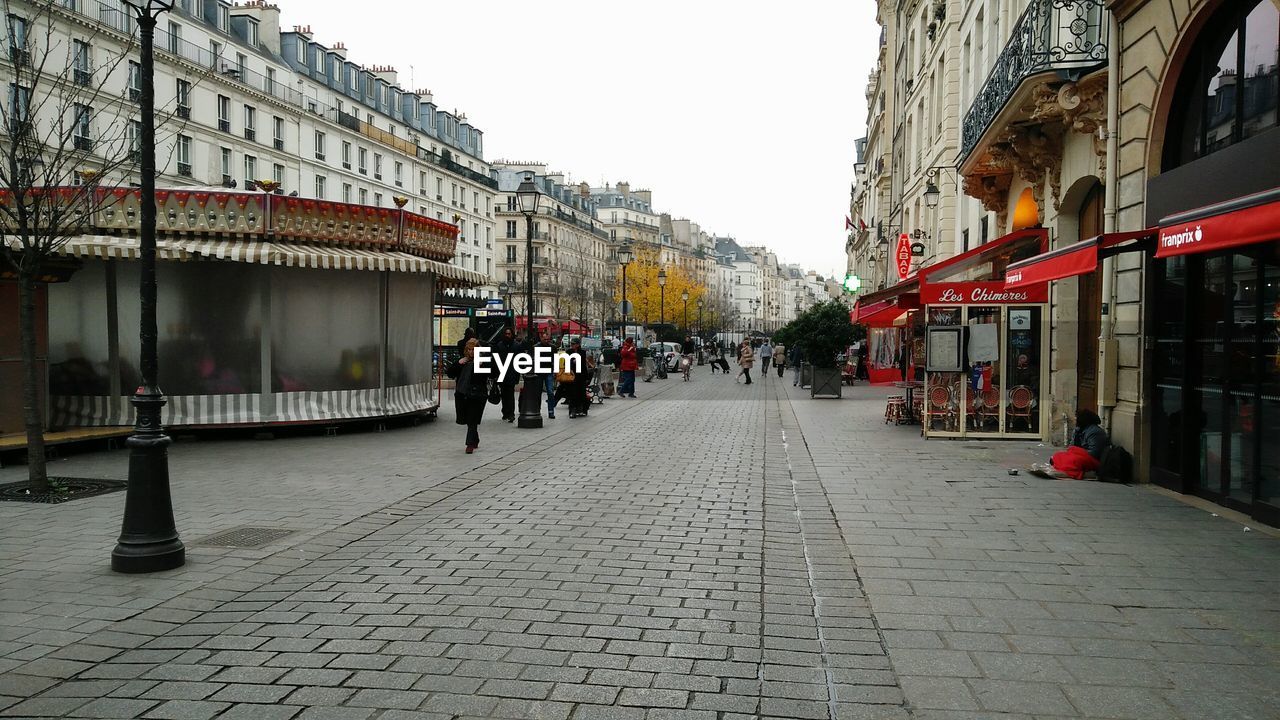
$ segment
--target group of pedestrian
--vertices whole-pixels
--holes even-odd
[[[444,373],[455,381],[454,396],[456,423],[467,427],[465,450],[470,455],[480,446],[479,430],[486,404],[500,405],[502,421],[512,423],[516,420],[515,388],[520,375],[510,369],[501,379],[496,370],[478,371],[475,366],[475,351],[481,344],[473,328],[468,327],[458,345],[460,352],[458,358],[448,365]],[[491,368],[501,366],[511,368],[511,360],[518,353],[535,354],[538,347],[547,347],[552,353],[561,352],[578,362],[562,359],[554,372],[540,375],[546,398],[548,419],[556,419],[555,409],[562,403],[567,405],[570,419],[587,417],[591,402],[588,389],[596,369],[596,356],[583,350],[580,338],[573,338],[566,346],[552,341],[541,334],[532,342],[517,340],[511,328],[506,328],[492,346],[493,361]],[[634,398],[635,350],[629,338],[621,350],[621,378],[619,389],[621,394]]]

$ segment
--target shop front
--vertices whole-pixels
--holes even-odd
[[[1047,233],[1041,228],[1016,232],[921,271],[920,297],[925,321],[925,387],[921,409],[926,437],[991,437],[1033,439],[1047,437],[1048,408],[1041,395],[1048,384],[1049,330],[1048,282],[1037,282],[1012,291],[1004,286],[1004,273],[1009,264],[1042,251],[1047,243]]]
[[[1151,282],[1153,352],[1150,376],[1151,480],[1174,490],[1193,493],[1253,515],[1271,524],[1280,523],[1280,189],[1162,219]]]
[[[923,336],[918,327],[921,311],[918,279],[911,278],[895,286],[860,297],[850,314],[852,323],[863,325],[867,330],[867,346],[866,363],[868,378],[874,384],[891,383],[914,378],[923,353]],[[919,352],[915,351],[917,339],[921,342]]]
[[[1143,453],[1150,481],[1177,491],[1195,494],[1273,524],[1280,524],[1280,163],[1280,116],[1277,111],[1280,88],[1280,6],[1268,0],[1203,4],[1172,51],[1153,114],[1152,145],[1144,205],[1146,222],[1159,228],[1154,255],[1146,264],[1144,378],[1146,444]]]

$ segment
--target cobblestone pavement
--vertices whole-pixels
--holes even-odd
[[[0,506],[0,715],[25,717],[274,718],[873,718],[1278,718],[1280,552],[1276,540],[1141,488],[1008,477],[1003,466],[1028,458],[1027,444],[922,441],[913,429],[879,424],[883,390],[857,387],[842,401],[811,401],[774,376],[748,387],[700,373],[693,382],[644,385],[650,400],[609,402],[586,420],[559,419],[540,432],[486,422],[477,455],[462,455],[460,429],[448,421],[385,433],[267,442],[201,442],[174,446],[173,462],[179,525],[188,541],[237,525],[280,526],[301,531],[261,551],[193,547],[187,568],[147,577],[116,577],[105,568],[124,498],[110,495],[54,507]],[[120,476],[126,457],[114,452],[58,461],[61,474]]]

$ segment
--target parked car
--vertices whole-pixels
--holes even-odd
[[[681,348],[679,344],[671,342],[656,342],[650,344],[650,352],[656,354],[651,356],[659,355],[664,359],[666,368],[668,372],[678,372],[679,368],[680,352]]]

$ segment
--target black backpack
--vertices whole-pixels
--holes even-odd
[[[1099,480],[1104,482],[1127,483],[1132,482],[1132,455],[1121,446],[1111,445],[1103,453],[1097,473]]]

